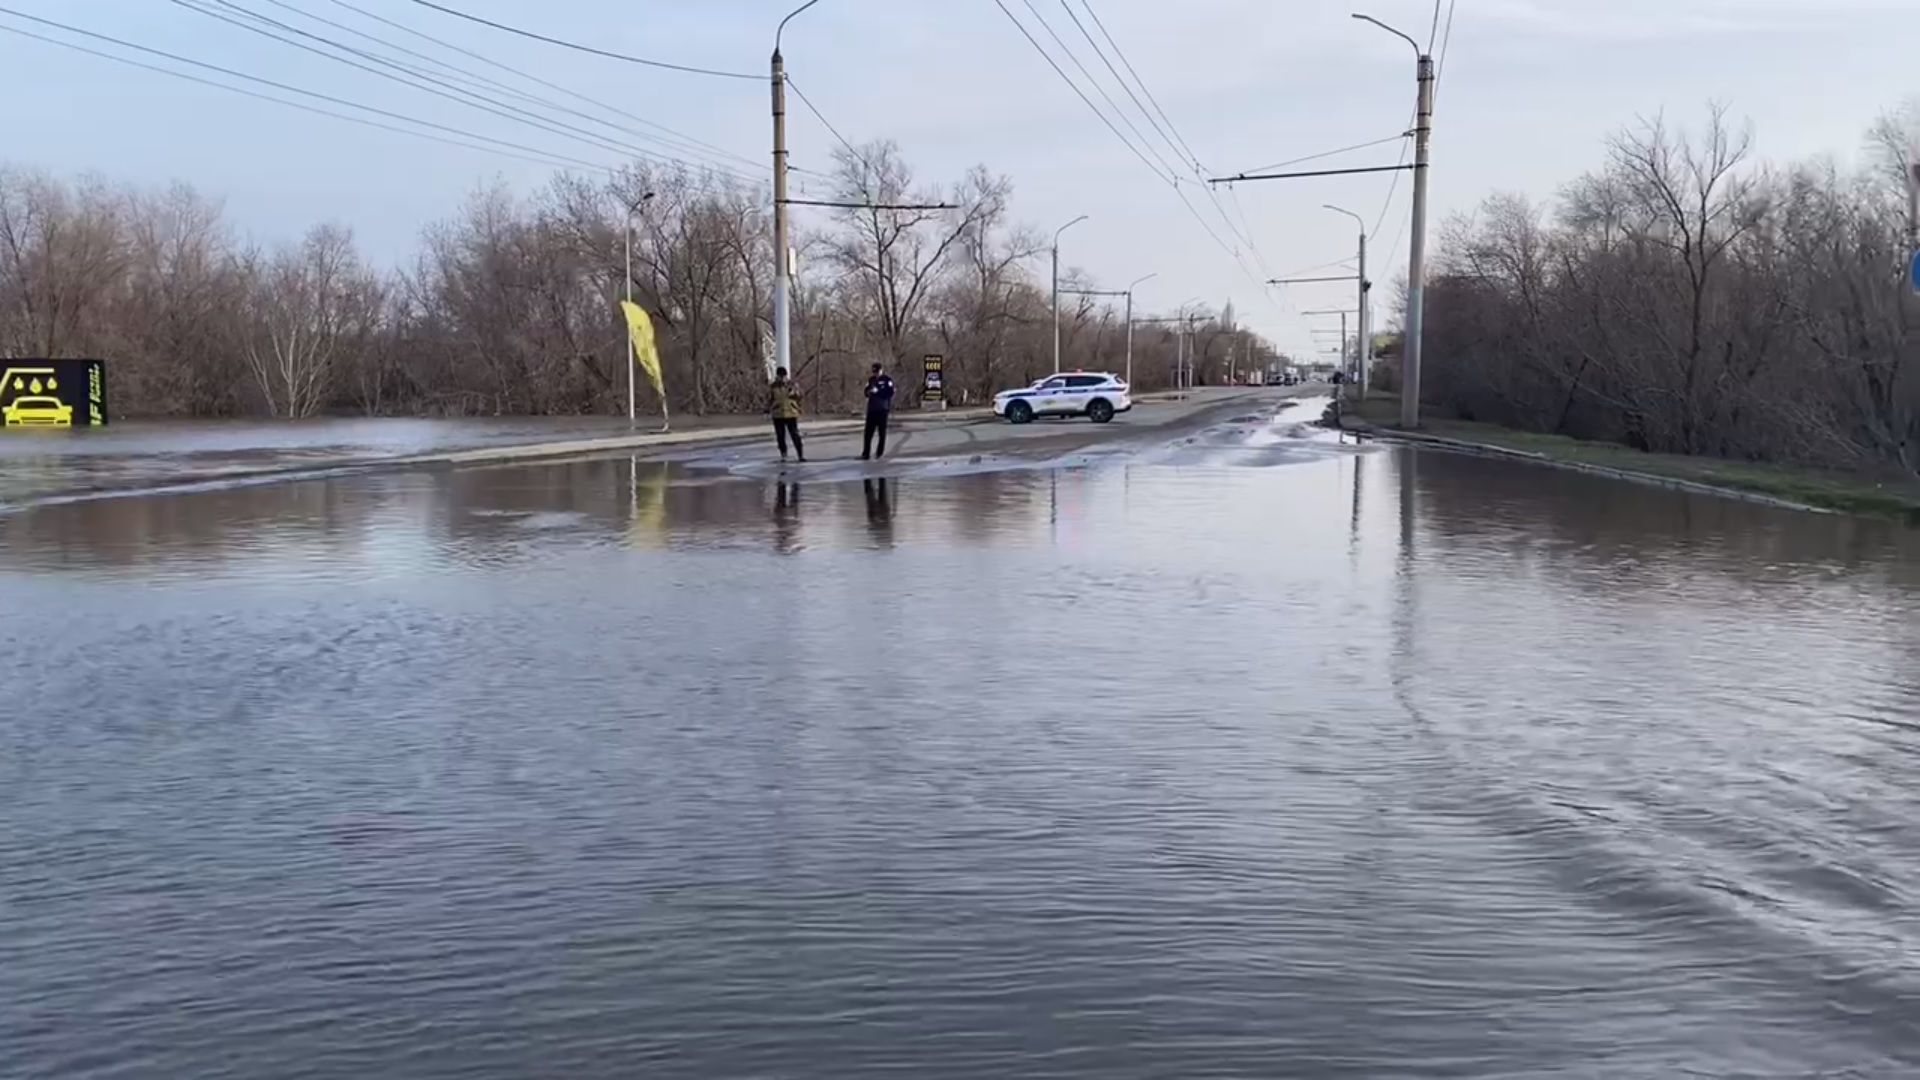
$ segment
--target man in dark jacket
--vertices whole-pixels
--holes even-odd
[[[862,460],[869,460],[876,457],[884,457],[888,427],[895,389],[892,379],[884,372],[883,365],[875,363],[865,389],[866,405],[866,418],[864,431]],[[875,445],[876,433],[878,437],[877,451]]]

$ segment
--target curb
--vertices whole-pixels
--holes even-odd
[[[1519,461],[1696,494],[1716,496],[1781,509],[1827,515],[1844,513],[1838,510],[1799,502],[1748,490],[1656,474],[1561,459],[1544,454],[1424,433],[1402,431],[1349,420],[1343,421],[1340,430],[1384,440],[1432,446],[1460,453]]]

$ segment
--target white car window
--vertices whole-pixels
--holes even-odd
[[[1040,384],[1040,389],[1050,390],[1063,388],[1066,384],[1065,378],[1050,378]]]

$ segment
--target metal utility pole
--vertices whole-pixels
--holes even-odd
[[[1133,289],[1141,283],[1158,275],[1150,274],[1134,281],[1126,290],[1057,290],[1058,295],[1113,297],[1124,297],[1126,305],[1125,309],[1126,329],[1126,359],[1125,380],[1131,387],[1132,379],[1133,309]],[[1056,359],[1056,373],[1059,366]]]
[[[1401,399],[1401,427],[1418,428],[1420,413],[1422,345],[1424,314],[1426,224],[1430,141],[1432,122],[1435,71],[1432,57],[1410,36],[1370,16],[1356,13],[1353,17],[1373,24],[1406,40],[1416,53],[1417,94],[1415,140],[1414,182],[1409,263],[1408,296],[1403,357]]]
[[[1088,219],[1088,215],[1083,214],[1057,229],[1054,235],[1051,247],[1051,281],[1053,337],[1053,373],[1058,374],[1061,369],[1061,339],[1059,321],[1059,239],[1062,233],[1072,226]]]
[[[780,44],[786,24],[820,0],[808,0],[780,21],[771,60],[771,79],[773,138],[774,251],[776,262],[774,301],[775,366],[790,370],[791,338],[790,314],[792,258],[789,244],[785,89],[786,75]]]
[[[1346,367],[1349,360],[1348,345],[1348,327],[1347,318],[1350,314],[1358,316],[1358,311],[1354,309],[1324,309],[1324,310],[1302,311],[1302,315],[1338,315],[1341,321],[1340,336],[1340,354],[1342,362],[1342,367]]]
[[[1133,294],[1136,287],[1158,275],[1148,274],[1132,282],[1126,289],[1126,309],[1127,325],[1126,348],[1126,367],[1125,378],[1130,388],[1133,381],[1132,363],[1133,353]]]
[[[1350,210],[1326,203],[1324,208],[1352,217],[1359,226],[1358,240],[1357,273],[1358,292],[1357,308],[1359,348],[1359,381],[1360,394],[1363,400],[1368,392],[1371,360],[1371,336],[1369,296],[1371,284],[1366,275],[1366,260],[1367,238],[1364,219]]]
[[[639,214],[647,201],[655,197],[655,192],[645,192],[634,202],[626,206],[627,212],[624,223],[625,286],[624,299],[631,304],[633,298],[632,242],[634,217]],[[627,346],[626,378],[630,426],[636,422],[636,374],[637,360],[630,340]]]

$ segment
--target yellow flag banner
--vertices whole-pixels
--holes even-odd
[[[621,306],[627,321],[634,360],[646,373],[657,393],[664,401],[664,389],[662,372],[651,319],[641,307],[630,301],[622,301]]]

